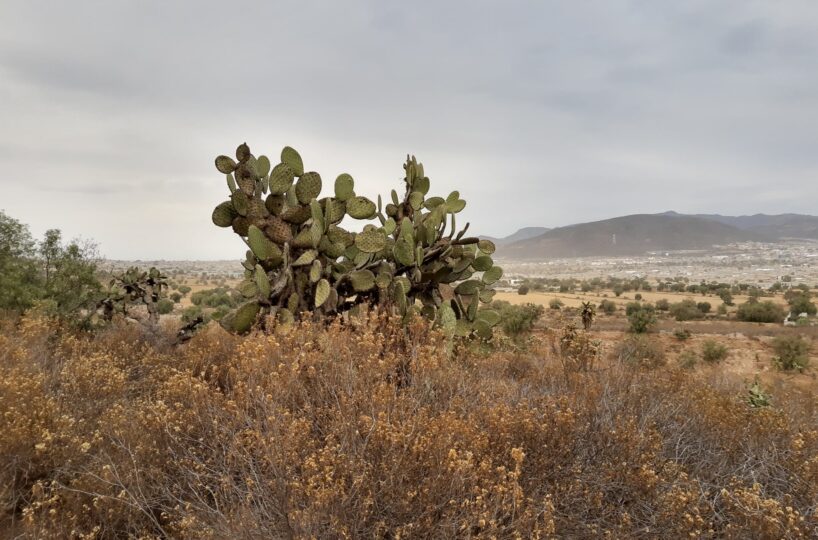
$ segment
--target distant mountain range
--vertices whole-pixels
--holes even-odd
[[[534,227],[528,227],[504,238],[494,239],[498,246],[498,256],[516,259],[540,259],[573,257],[638,255],[649,251],[706,249],[716,245],[750,241],[769,242],[785,238],[818,239],[818,216],[793,214],[771,215],[759,214],[751,216],[685,215],[670,211],[659,214],[638,214],[550,229]]]
[[[482,238],[488,239],[494,242],[498,246],[505,245],[535,237],[545,233],[552,229],[544,227],[525,227],[508,236],[500,238],[487,236],[483,236]]]

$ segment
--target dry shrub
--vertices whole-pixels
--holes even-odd
[[[624,365],[637,368],[646,369],[655,369],[666,364],[666,355],[665,350],[661,342],[648,336],[637,334],[626,338],[616,346],[614,353],[617,360]]]
[[[43,320],[27,320],[0,333],[0,485],[6,529],[28,537],[326,538],[605,537],[781,538],[810,536],[818,525],[818,419],[807,414],[749,407],[733,390],[677,370],[637,371],[613,363],[605,369],[572,374],[582,384],[567,384],[558,361],[540,351],[513,362],[508,352],[482,355],[467,350],[448,360],[446,340],[419,323],[405,334],[395,322],[373,316],[357,324],[304,323],[285,333],[234,338],[211,326],[186,345],[172,348],[169,330],[148,335],[138,327],[121,325],[95,338],[60,332]],[[396,366],[408,368],[412,378],[398,389]]]

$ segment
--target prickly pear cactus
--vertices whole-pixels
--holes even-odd
[[[167,277],[153,266],[147,271],[141,271],[136,267],[131,267],[126,272],[114,276],[110,283],[105,296],[101,301],[99,307],[105,320],[110,320],[117,312],[127,316],[129,305],[143,303],[147,307],[149,323],[155,324],[159,319],[158,303],[167,287]]]
[[[502,277],[502,269],[491,260],[496,247],[489,241],[465,236],[468,224],[458,232],[455,216],[467,205],[456,190],[445,197],[429,196],[430,181],[413,155],[404,164],[404,192],[401,198],[394,189],[385,207],[380,197],[375,201],[356,193],[353,177],[343,173],[334,180],[331,196],[320,197],[325,184],[319,173],[306,170],[300,154],[288,146],[280,153],[280,163],[273,166],[266,156],[255,157],[245,143],[236,148],[235,158],[220,155],[215,161],[216,168],[225,175],[230,196],[213,210],[212,220],[216,226],[230,228],[246,242],[248,249],[244,263],[245,279],[238,288],[247,301],[220,321],[229,330],[243,334],[274,315],[280,323],[288,323],[308,311],[319,317],[343,314],[364,305],[377,306],[403,315],[407,320],[416,313],[431,319],[451,334],[489,338],[500,317],[495,311],[478,309],[480,304],[491,302],[494,292],[491,286]],[[345,218],[369,221],[359,233],[348,231],[340,225]]]

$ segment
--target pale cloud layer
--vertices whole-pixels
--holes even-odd
[[[464,214],[476,232],[501,236],[527,225],[553,226],[638,212],[818,213],[818,1],[606,1],[416,2],[366,1],[333,2],[91,1],[2,0],[0,10],[0,209],[31,225],[37,235],[51,226],[98,241],[104,254],[113,258],[234,258],[244,251],[233,234],[210,224],[210,210],[227,191],[211,160],[246,140],[256,153],[275,155],[286,143],[300,150],[309,168],[321,172],[328,186],[339,172],[351,172],[362,195],[387,194],[397,183],[406,152],[415,153],[425,165],[436,192],[459,189],[469,204]]]

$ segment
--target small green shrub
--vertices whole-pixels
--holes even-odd
[[[614,314],[617,310],[617,304],[613,301],[604,299],[599,303],[599,308],[604,314],[609,315]]]
[[[552,298],[549,302],[549,308],[553,310],[560,310],[564,305],[564,304],[560,299],[556,298]]]
[[[726,346],[714,340],[706,340],[702,345],[701,355],[703,360],[708,363],[717,363],[725,359],[729,351]]]
[[[686,369],[693,369],[697,365],[699,360],[699,356],[694,351],[689,349],[685,349],[685,350],[681,352],[678,358],[678,363],[681,368]]]
[[[655,303],[656,310],[665,312],[669,311],[670,307],[670,302],[666,299],[663,298],[658,300]]]
[[[710,303],[705,301],[706,302],[699,302],[696,304],[697,308],[702,314],[706,314],[710,312],[711,308],[712,307]]]
[[[168,314],[172,312],[174,308],[174,301],[168,298],[164,298],[159,300],[157,306],[159,314],[162,315]]]
[[[500,320],[499,324],[505,334],[512,338],[530,332],[536,323],[544,313],[544,309],[542,305],[529,303],[518,305],[513,305],[507,302],[501,301],[493,301],[490,307],[500,315]]]
[[[637,334],[646,333],[658,322],[652,305],[648,304],[641,304],[640,309],[632,310],[632,311],[628,318],[630,325],[630,331]]]
[[[673,334],[676,339],[680,341],[684,341],[690,338],[692,334],[690,330],[685,328],[678,328],[674,330]]]
[[[521,285],[518,289],[518,291],[517,291],[519,295],[526,295],[528,294],[530,290],[528,285]]]
[[[770,395],[765,392],[759,382],[758,377],[756,377],[753,384],[748,389],[748,394],[747,400],[749,405],[754,408],[759,408],[771,406]]]
[[[809,359],[810,343],[805,340],[800,336],[794,335],[786,335],[774,338],[772,345],[776,355],[774,359],[775,364],[781,369],[786,371],[793,370],[803,371],[809,365]]]
[[[703,318],[703,313],[694,301],[689,299],[687,299],[680,302],[672,304],[669,309],[670,314],[678,321],[684,321],[695,320]]]

